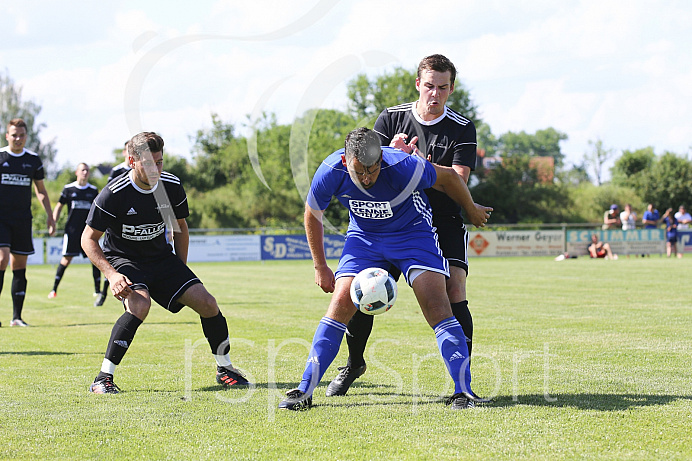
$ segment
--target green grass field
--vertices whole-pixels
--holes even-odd
[[[197,316],[187,308],[175,316],[155,305],[114,377],[124,393],[113,396],[92,395],[86,390],[100,367],[110,330],[123,308],[111,297],[102,308],[93,308],[91,273],[87,266],[71,266],[66,273],[56,299],[48,300],[55,267],[29,266],[29,285],[24,318],[31,328],[11,328],[10,271],[5,275],[0,314],[0,459],[408,459],[689,459],[692,455],[692,303],[690,297],[691,257],[678,260],[655,256],[604,261],[582,258],[555,263],[551,258],[472,259],[468,290],[475,324],[473,363],[474,389],[479,395],[494,396],[494,403],[467,411],[451,411],[442,401],[452,390],[430,328],[426,325],[409,288],[400,282],[398,301],[391,311],[377,318],[367,354],[368,370],[345,397],[325,398],[325,387],[346,359],[345,344],[315,394],[315,408],[303,413],[278,411],[277,404],[285,391],[295,386],[302,373],[309,343],[330,298],[315,286],[311,261],[191,265],[216,297],[230,325],[232,360],[258,385],[253,389],[223,391],[214,381],[214,365]]]

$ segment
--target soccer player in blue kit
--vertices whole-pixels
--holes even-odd
[[[436,164],[453,168],[467,184],[471,170],[475,169],[477,144],[475,127],[473,122],[447,106],[446,102],[453,91],[457,72],[453,63],[443,55],[436,54],[424,57],[419,63],[415,83],[419,96],[417,101],[405,103],[384,109],[376,120],[373,130],[380,136],[382,144],[421,156]],[[470,357],[472,353],[473,322],[466,295],[466,279],[469,268],[467,255],[469,237],[459,205],[442,192],[428,188],[426,192],[432,212],[433,226],[438,237],[438,243],[449,264],[450,275],[445,284],[454,316],[460,323],[464,332]],[[364,353],[374,322],[374,317],[357,311],[348,324],[346,337],[349,353],[347,362],[328,386],[326,396],[345,395],[353,382],[366,371]],[[398,281],[399,271],[395,268],[389,271]]]
[[[162,170],[164,141],[157,133],[145,132],[133,137],[130,142],[128,159],[131,171],[120,176],[106,186],[96,198],[87,217],[87,224],[82,235],[82,246],[93,264],[108,278],[112,294],[124,304],[125,312],[116,322],[112,330],[101,369],[89,389],[94,394],[117,394],[120,390],[113,380],[113,373],[132,343],[137,330],[148,315],[152,299],[172,313],[177,313],[186,305],[199,314],[203,331],[217,364],[216,381],[224,387],[250,386],[246,378],[231,365],[228,327],[215,299],[187,265],[189,233],[185,219],[189,214],[186,194],[178,178]],[[174,253],[165,236],[166,225],[174,227]],[[105,233],[102,250],[98,239]]]
[[[301,382],[297,388],[287,392],[287,397],[279,403],[279,409],[302,410],[312,407],[312,393],[337,354],[348,322],[357,310],[350,299],[349,291],[353,276],[367,267],[388,268],[392,264],[398,267],[413,290],[428,324],[433,328],[441,355],[455,386],[454,394],[448,401],[454,409],[465,409],[487,400],[477,397],[472,391],[467,348],[463,330],[453,315],[445,289],[445,278],[449,276],[449,267],[438,246],[432,223],[432,214],[423,190],[432,187],[444,192],[461,205],[474,225],[481,227],[487,222],[491,208],[475,204],[465,184],[451,168],[442,167],[394,148],[381,147],[378,135],[366,128],[358,128],[347,135],[345,147],[326,158],[315,173],[307,199],[304,218],[307,237],[315,268],[315,282],[323,291],[333,293],[328,309],[317,328]],[[323,244],[323,213],[334,195],[349,211],[349,224],[344,248],[335,274],[327,264]]]

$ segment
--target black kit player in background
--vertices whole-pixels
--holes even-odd
[[[127,140],[124,145],[122,153],[124,157],[124,161],[121,163],[114,166],[111,171],[107,180],[107,184],[109,184],[115,179],[124,174],[129,172],[132,169],[129,164],[129,160],[128,147],[131,140]],[[105,278],[102,289],[98,293],[94,302],[94,307],[102,306],[104,303],[108,294],[109,282],[107,278]]]
[[[27,125],[22,119],[14,118],[7,124],[6,139],[9,145],[0,150],[0,292],[2,291],[6,267],[11,264],[13,275],[11,290],[13,306],[13,318],[9,326],[27,326],[22,317],[22,313],[27,285],[26,270],[28,256],[34,253],[32,234],[31,192],[32,182],[35,194],[47,214],[47,226],[49,235],[55,235],[55,222],[53,218],[50,202],[44,183],[45,173],[42,162],[38,155],[25,149],[27,138]]]
[[[444,56],[437,54],[423,58],[419,64],[415,84],[419,94],[419,100],[384,109],[374,124],[374,131],[380,136],[382,145],[398,148],[406,152],[418,155],[436,164],[453,168],[467,184],[471,170],[475,169],[477,144],[475,127],[472,122],[445,105],[448,98],[454,87],[456,69],[452,62]],[[442,192],[428,188],[426,192],[433,212],[433,222],[441,249],[450,266],[450,277],[445,284],[453,313],[465,333],[470,358],[472,347],[473,325],[466,295],[468,233],[464,225],[460,206]],[[353,381],[366,371],[364,351],[373,326],[374,317],[358,311],[349,322],[346,336],[349,352],[347,363],[328,387],[326,396],[345,395]],[[397,270],[393,268],[394,276],[398,278]]]
[[[189,215],[187,199],[184,189],[177,177],[163,170],[163,139],[155,133],[147,132],[133,136],[129,148],[130,172],[117,178],[103,189],[92,205],[82,237],[82,246],[91,260],[108,278],[112,294],[124,304],[125,312],[116,322],[112,330],[101,369],[89,389],[94,394],[114,394],[120,391],[113,381],[113,373],[130,346],[138,328],[148,315],[152,299],[172,313],[177,313],[186,305],[199,314],[203,332],[208,341],[217,364],[216,381],[224,387],[251,385],[232,365],[230,358],[230,342],[226,320],[220,312],[217,302],[187,265],[189,233],[185,218]],[[166,225],[173,227],[175,253],[165,237]],[[102,250],[98,239],[105,233]]]
[[[90,170],[86,163],[79,163],[75,172],[76,180],[64,186],[60,197],[53,211],[53,218],[57,224],[63,207],[68,206],[68,216],[65,226],[62,257],[57,268],[52,291],[48,294],[48,298],[57,298],[57,289],[67,268],[74,257],[81,254],[86,256],[81,246],[81,236],[86,224],[86,219],[92,204],[98,193],[98,189],[88,182]],[[101,272],[92,264],[92,272],[94,283],[94,292],[96,296],[100,295],[101,285]]]

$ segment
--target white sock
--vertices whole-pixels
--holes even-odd
[[[113,375],[116,367],[116,365],[109,360],[104,358],[104,360],[102,364],[101,371],[102,373],[106,373],[112,375]]]
[[[232,367],[231,361],[230,358],[230,354],[219,355],[213,354],[213,355],[218,366],[225,367]]]

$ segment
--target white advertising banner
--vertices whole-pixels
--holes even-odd
[[[234,261],[258,261],[261,259],[260,244],[260,235],[249,235],[225,236],[221,235],[219,236],[190,236],[190,242],[188,256],[188,262],[211,262]]]
[[[51,237],[46,239],[46,264],[58,264],[62,257],[63,249],[63,237]],[[89,259],[81,255],[73,257],[71,264],[85,264],[90,263]]]
[[[44,238],[32,238],[35,254],[27,256],[27,265],[39,265],[44,263]]]
[[[468,252],[470,257],[477,256],[555,256],[564,252],[564,233],[560,230],[543,231],[537,230],[530,231],[513,231],[469,232],[469,247]]]

